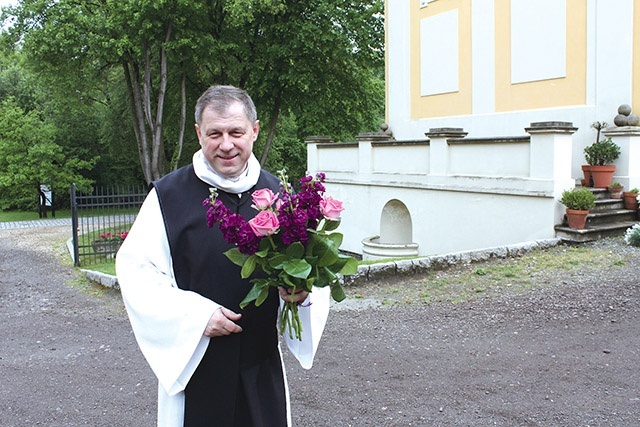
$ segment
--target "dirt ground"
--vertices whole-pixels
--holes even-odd
[[[490,287],[484,282],[473,285],[474,292],[458,289],[464,298],[433,292],[433,287],[489,272],[493,263],[508,265],[510,261],[493,261],[441,271],[428,278],[416,276],[349,287],[350,303],[334,306],[312,370],[305,371],[285,352],[295,426],[640,426],[640,252],[616,239],[588,246],[599,254],[596,262],[542,263],[531,253],[517,261],[538,265],[538,269]],[[156,382],[137,347],[118,292],[90,284],[72,267],[63,244],[70,232],[68,226],[0,231],[0,426],[155,426]],[[566,249],[552,247],[550,257],[560,259]]]

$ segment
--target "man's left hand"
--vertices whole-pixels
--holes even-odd
[[[309,292],[302,289],[296,289],[294,293],[292,293],[294,288],[290,287],[285,287],[279,286],[278,288],[281,298],[286,302],[293,302],[299,304],[305,301],[309,293]]]

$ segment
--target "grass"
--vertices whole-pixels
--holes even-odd
[[[518,258],[495,259],[477,263],[453,266],[443,270],[429,270],[416,276],[400,276],[388,279],[358,284],[345,288],[349,298],[375,298],[387,305],[402,304],[429,304],[437,302],[459,303],[476,299],[512,293],[520,293],[547,286],[560,280],[574,281],[587,272],[595,272],[605,268],[625,268],[631,255],[618,254],[609,250],[589,245],[572,246],[560,245],[549,249],[532,251]]]
[[[30,211],[0,211],[0,222],[28,221],[41,219],[37,211],[32,212]],[[64,218],[71,218],[71,211],[67,209],[68,210],[55,210],[55,219]],[[47,219],[52,219],[52,213],[47,211]]]
[[[0,210],[0,222],[27,221],[40,219],[37,211],[4,211]],[[94,209],[90,212],[91,216],[112,215],[115,211],[111,208],[106,208],[102,210],[98,209]],[[55,210],[55,219],[66,218],[71,218],[71,210],[69,209]],[[129,208],[127,209],[118,209],[117,214],[134,214],[138,212],[139,208]],[[52,213],[48,211],[47,213],[47,219],[52,219]]]
[[[91,264],[81,267],[84,269],[95,271],[114,276],[116,275],[115,266],[115,261],[105,261],[98,263]]]

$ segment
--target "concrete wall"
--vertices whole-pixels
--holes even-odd
[[[308,141],[308,168],[311,173],[326,172],[328,193],[344,203],[341,228],[345,236],[342,248],[355,253],[363,253],[363,239],[380,235],[382,230],[394,229],[385,225],[383,213],[389,204],[407,207],[412,232],[410,243],[418,244],[418,255],[422,256],[493,247],[556,237],[553,225],[560,223],[564,208],[558,201],[562,191],[576,185],[569,172],[573,128],[570,124],[545,123],[528,128],[529,137],[513,139],[465,139],[461,129],[433,129],[428,140],[410,141],[395,141],[382,134],[363,135],[356,143],[332,143]],[[396,243],[393,239],[387,236],[387,242]]]

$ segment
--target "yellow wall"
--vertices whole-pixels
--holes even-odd
[[[448,0],[429,3],[428,7],[420,8],[418,1],[411,1],[410,43],[411,63],[411,119],[417,119],[472,114],[472,79],[471,0]],[[502,112],[579,105],[586,104],[587,6],[585,0],[567,0],[567,40],[566,77],[514,84],[511,83],[510,18],[510,0],[497,0],[495,4],[495,112]],[[459,92],[424,96],[420,96],[420,20],[454,9],[458,9],[459,25]],[[634,84],[633,103],[640,108],[640,28],[640,24],[634,31]],[[635,0],[635,22],[640,22],[640,0]]]
[[[411,20],[410,26],[411,42],[410,50],[411,54],[411,113],[412,119],[472,114],[471,33],[471,0],[448,0],[429,3],[428,7],[420,9],[418,1],[412,1]],[[454,9],[458,9],[459,29],[459,91],[454,93],[439,94],[421,97],[420,92],[420,20]]]
[[[518,84],[512,84],[510,72],[511,67],[510,40],[510,1],[495,1],[495,20],[496,24],[495,35],[496,42],[495,47],[496,76],[495,87],[495,111],[500,112],[577,105],[584,105],[586,101],[586,60],[587,40],[586,17],[586,0],[567,0],[567,40],[566,77]]]

